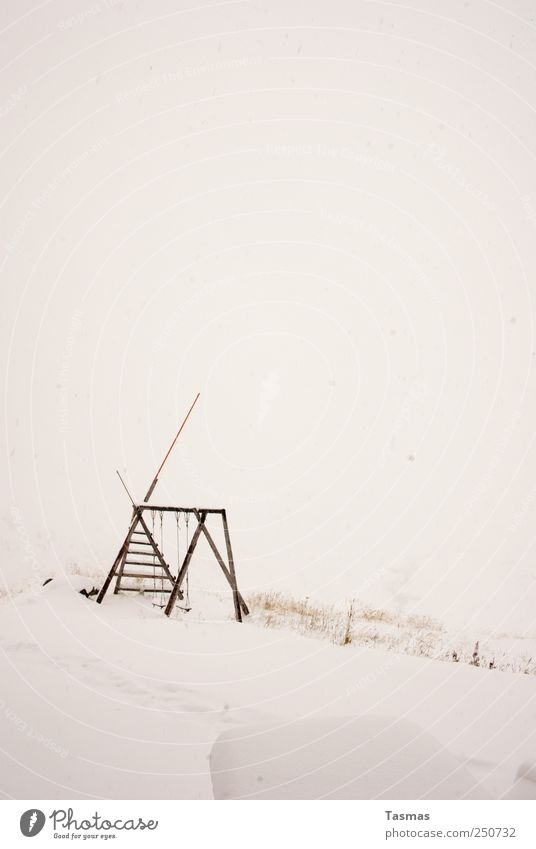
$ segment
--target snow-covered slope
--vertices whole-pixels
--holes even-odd
[[[0,636],[1,654],[0,755],[4,792],[16,798],[88,797],[109,798],[210,798],[212,794],[209,759],[213,743],[223,731],[235,732],[246,726],[282,725],[299,719],[329,721],[389,716],[424,728],[474,779],[471,793],[498,797],[510,793],[517,769],[536,755],[536,682],[534,678],[352,646],[337,647],[283,630],[269,630],[248,622],[240,625],[224,618],[231,612],[228,598],[214,614],[220,620],[202,621],[212,613],[204,609],[167,620],[147,597],[108,595],[101,607],[76,592],[92,580],[75,575],[1,599]]]
[[[211,754],[211,770],[215,797],[219,799],[465,799],[488,798],[490,792],[453,756],[437,743],[434,737],[412,722],[392,716],[368,714],[314,719],[285,719],[277,723],[248,725],[226,731],[217,739]]]

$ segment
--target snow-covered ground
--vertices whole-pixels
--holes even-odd
[[[399,723],[412,722],[431,735],[470,775],[474,795],[500,797],[510,792],[518,767],[536,755],[536,681],[533,676],[494,671],[356,646],[335,646],[282,629],[261,628],[252,618],[241,625],[231,621],[231,599],[195,598],[195,610],[186,615],[179,610],[169,621],[147,596],[109,594],[100,607],[76,592],[95,583],[91,578],[73,575],[2,598],[0,624],[2,694],[0,704],[2,788],[5,797],[26,798],[212,798],[209,756],[214,742],[223,732],[238,732],[245,727],[269,727],[306,722],[378,721],[374,717],[394,717]]]

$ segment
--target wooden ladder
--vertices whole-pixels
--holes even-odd
[[[140,513],[135,511],[132,524],[121,554],[120,561],[116,568],[114,594],[120,592],[140,592],[171,593],[176,580],[162,554],[149,528]],[[124,579],[136,579],[136,584],[124,583]]]

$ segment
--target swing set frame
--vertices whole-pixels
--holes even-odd
[[[225,508],[210,508],[163,506],[142,503],[133,507],[133,516],[128,532],[109,573],[96,599],[97,603],[101,603],[105,596],[114,577],[116,578],[114,594],[122,590],[132,591],[136,588],[121,586],[122,579],[128,577],[153,577],[149,574],[144,575],[125,572],[125,567],[128,563],[127,557],[133,536],[137,533],[145,536],[151,549],[150,554],[154,555],[166,578],[173,586],[164,613],[169,617],[172,612],[177,600],[183,598],[182,586],[187,576],[190,563],[201,534],[205,537],[232,591],[236,621],[242,622],[242,615],[249,615],[249,610],[238,589],[233,555],[226,512]],[[177,514],[193,515],[198,522],[177,575],[173,575],[144,517],[146,511],[153,514],[171,512]],[[222,556],[206,524],[206,520],[209,515],[221,515],[226,548],[227,564]]]
[[[129,529],[96,600],[100,604],[103,600],[113,579],[115,578],[114,595],[121,591],[139,591],[139,587],[122,586],[123,578],[155,578],[155,574],[132,573],[124,570],[130,563],[150,567],[149,561],[129,561],[130,544],[144,545],[150,549],[144,555],[153,557],[153,565],[161,567],[162,589],[156,589],[154,580],[153,592],[169,592],[162,586],[165,579],[173,585],[165,609],[166,616],[170,616],[178,599],[182,600],[184,596],[181,588],[187,576],[191,560],[201,534],[205,537],[232,591],[236,622],[242,622],[242,615],[249,615],[249,610],[238,588],[235,568],[226,512],[225,508],[211,508],[164,506],[156,506],[148,503],[158,481],[158,477],[199,397],[198,393],[163,460],[141,504],[135,504],[122,478],[117,472],[131,501],[133,510]],[[148,512],[152,514],[152,526],[154,531],[154,517],[156,513],[162,514],[169,512],[176,514],[178,531],[178,518],[181,512],[185,515],[187,526],[190,515],[195,517],[197,524],[183,560],[178,569],[178,574],[174,576],[144,516]],[[227,563],[223,558],[206,524],[208,515],[220,515],[222,522],[226,549]],[[143,541],[133,538],[143,536]]]

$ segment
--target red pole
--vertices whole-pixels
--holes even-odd
[[[198,393],[193,402],[178,431],[169,448],[159,468],[158,469],[154,478],[144,499],[144,503],[148,502],[149,498],[150,498],[158,480],[159,475],[173,448],[189,417],[201,393]]]

